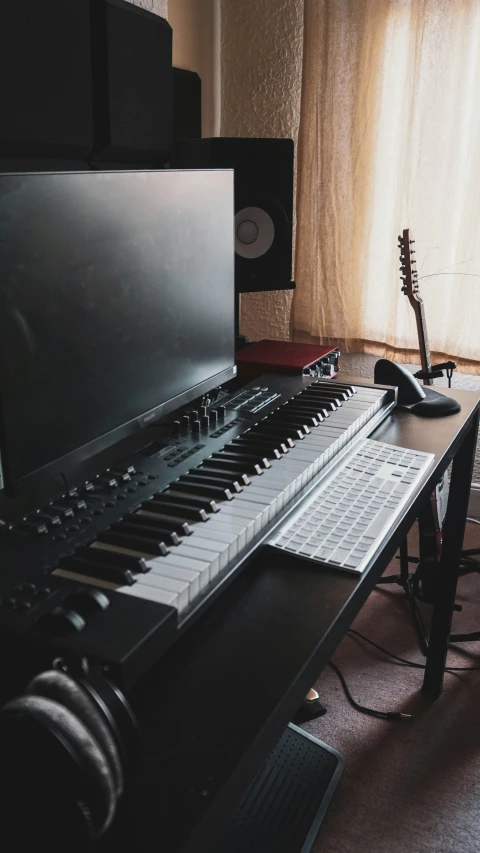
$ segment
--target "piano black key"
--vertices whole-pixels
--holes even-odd
[[[315,386],[309,386],[307,393],[314,395],[318,395],[319,398],[336,400],[340,404],[348,399],[348,395],[346,391],[338,388],[334,389]]]
[[[222,479],[226,477],[231,478],[240,483],[241,486],[246,486],[250,485],[250,480],[247,474],[240,473],[227,467],[220,470],[214,467],[209,466],[207,459],[202,465],[202,466],[192,470],[190,473],[195,474],[197,472],[201,474],[203,473],[210,477],[218,479]]]
[[[207,484],[198,484],[190,481],[186,482],[178,480],[170,483],[170,490],[174,492],[182,492],[193,495],[205,496],[213,500],[223,501],[228,500],[232,500],[233,496],[232,492],[227,488],[223,488],[219,486],[215,486]]]
[[[155,509],[164,514],[179,519],[207,522],[208,518],[207,512],[203,508],[199,508],[187,502],[183,503],[176,503],[175,501],[161,500],[157,496],[142,506],[147,511],[153,511]]]
[[[151,516],[146,516],[135,513],[124,516],[121,521],[126,523],[135,525],[136,527],[154,529],[161,539],[169,544],[178,545],[181,541],[179,533],[166,525],[162,522]],[[183,530],[181,535],[188,535]]]
[[[102,542],[142,553],[165,556],[169,552],[164,543],[157,540],[130,534],[110,530],[100,533],[97,537],[97,541]]]
[[[255,428],[256,433],[262,433],[274,437],[283,436],[283,439],[290,438],[293,440],[300,440],[304,439],[306,433],[300,427],[293,427],[286,424],[275,422],[267,421],[263,421],[256,425]]]
[[[164,543],[166,548],[173,545],[178,545],[181,540],[176,533],[164,530],[156,526],[153,517],[151,526],[139,525],[132,521],[123,520],[113,525],[110,529],[115,532],[124,533],[128,535],[133,535]]]
[[[281,458],[282,454],[288,452],[288,450],[284,444],[283,446],[283,450],[278,448],[272,443],[267,441],[263,442],[259,440],[250,439],[243,437],[234,440],[227,445],[225,449],[232,447],[233,448],[248,448],[251,452],[259,455],[260,456],[266,455],[267,457],[279,459]]]
[[[94,562],[74,556],[61,559],[58,567],[90,577],[122,585],[131,585],[135,583],[135,579],[130,570],[121,567],[99,562]]]
[[[199,469],[195,469],[195,470],[179,479],[179,482],[204,484],[208,484],[221,487],[228,489],[233,493],[240,493],[243,489],[238,480],[235,480],[223,475],[221,472],[214,472],[219,474],[218,479],[216,476],[212,476],[212,472],[205,474]]]
[[[88,546],[80,548],[75,552],[75,556],[93,562],[99,562],[127,569],[133,572],[144,573],[148,571],[148,568],[144,558],[105,549]]]
[[[267,434],[263,431],[257,431],[257,424],[244,435],[264,440],[271,440],[278,446],[281,444],[285,444],[288,449],[295,447],[295,443],[292,438],[280,434],[280,427],[278,427],[278,433],[272,432]]]
[[[189,524],[184,520],[167,517],[165,513],[156,507],[149,509],[150,503],[149,501],[142,506],[142,516],[139,512],[135,516],[144,518],[160,523],[163,529],[170,530],[178,534],[179,537],[192,535],[193,531]],[[144,516],[143,513],[149,513]]]
[[[260,475],[264,472],[259,464],[246,461],[238,462],[231,457],[220,458],[209,457],[205,462],[211,468],[216,468],[227,472],[232,472],[245,473],[247,476],[252,475]]]
[[[292,404],[283,405],[281,411],[288,413],[292,413],[295,417],[301,418],[305,417],[314,419],[311,422],[307,419],[307,425],[316,426],[324,420],[328,415],[327,410],[322,410],[321,406],[317,406],[314,411],[312,407],[307,408],[307,406]]]
[[[304,419],[291,417],[287,418],[282,415],[279,415],[272,418],[272,423],[277,425],[281,427],[284,425],[289,428],[293,428],[302,430],[305,436],[306,435],[310,434],[310,430]]]
[[[297,398],[291,403],[286,404],[285,408],[290,410],[290,406],[300,411],[305,411],[323,419],[328,417],[330,413],[338,408],[335,404],[330,402],[326,403],[321,401],[311,401],[308,399],[299,398]]]
[[[204,510],[208,513],[215,513],[219,511],[219,508],[214,501],[203,497],[190,495],[188,498],[181,495],[173,495],[170,488],[160,493],[157,493],[154,498],[155,501],[162,500],[174,505],[186,503],[188,505]]]
[[[266,469],[271,467],[267,458],[256,454],[247,449],[243,450],[241,448],[237,449],[227,446],[223,450],[218,453],[213,453],[211,458],[225,458],[227,457],[240,462],[246,461],[250,463],[257,464]]]
[[[336,402],[332,399],[320,399],[313,395],[302,395],[299,399],[299,405],[306,406],[310,406],[316,408],[320,408],[324,410],[328,413],[336,411],[342,404],[341,402]]]
[[[330,384],[335,389],[340,389],[346,392],[349,397],[354,395],[356,393],[356,389],[352,386],[348,384],[340,382],[336,380]],[[316,387],[320,387],[324,388],[327,387],[331,387],[329,382],[327,386],[323,383],[316,382],[312,384]]]
[[[285,407],[274,413],[272,420],[280,420],[295,425],[300,424],[301,427],[316,427],[320,423],[320,419],[299,409],[293,409]]]

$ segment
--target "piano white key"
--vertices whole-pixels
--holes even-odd
[[[267,493],[269,494],[272,500],[275,499],[275,511],[278,512],[282,509],[285,502],[285,496],[286,490],[271,486],[271,481],[266,483],[263,480],[261,486],[253,483],[253,492],[261,495]]]
[[[229,531],[226,525],[217,525],[214,527],[209,523],[207,532],[202,529],[201,534],[203,538],[203,542],[208,543],[208,547],[214,550],[227,549],[228,557],[228,561],[232,560],[237,556],[238,550],[238,542],[240,533],[242,528],[239,526],[234,534],[231,524]],[[185,541],[186,545],[190,543],[190,538]]]
[[[225,507],[222,507],[221,513],[216,514],[215,518],[212,518],[208,528],[212,536],[216,535],[214,531],[218,530],[224,533],[234,534],[236,538],[238,551],[242,550],[251,540],[254,535],[254,521],[246,519],[234,519],[231,517],[226,517]]]
[[[251,504],[255,504],[260,514],[261,512],[261,524],[262,528],[269,521],[275,517],[276,499],[265,493],[261,495],[257,493],[253,495],[251,499],[247,499]]]
[[[161,562],[162,558],[158,560],[149,560],[147,564],[149,568],[149,575],[159,575],[172,578],[189,583],[189,597],[190,601],[196,598],[199,594],[201,590],[200,582],[206,573],[200,573],[200,572],[172,566]],[[206,587],[206,577],[202,588]]]
[[[153,572],[136,576],[136,583],[128,589],[134,590],[140,585],[149,589],[151,588],[176,594],[177,600],[176,607],[180,613],[187,607],[190,597],[189,584],[183,581],[154,573]]]
[[[196,571],[205,576],[207,585],[210,580],[210,567],[208,561],[199,559],[201,558],[190,558],[178,554],[178,550],[181,546],[179,545],[171,552],[164,557],[159,557],[155,558],[155,561],[162,561],[166,565],[189,569]],[[205,581],[201,581],[200,586],[204,585]]]
[[[116,587],[116,592],[152,601],[158,603],[172,606],[178,610],[178,594],[150,586],[147,587],[140,583],[136,583],[132,586]]]
[[[194,534],[193,536],[189,538],[188,542],[184,541],[177,548],[175,552],[176,556],[202,560],[208,562],[210,570],[210,579],[213,580],[218,574],[228,563],[228,548],[221,548],[218,550],[213,548],[213,543],[211,543],[210,548],[202,547],[204,540],[199,536],[197,540]]]
[[[261,529],[261,520],[257,510],[245,504],[239,505],[239,501],[233,500],[223,507],[222,512],[218,514],[226,518],[243,519],[255,522],[254,523],[254,535],[258,534]]]

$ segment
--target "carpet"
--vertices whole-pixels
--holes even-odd
[[[381,653],[348,635],[331,658],[341,670],[355,699],[368,707],[384,710],[399,710],[414,714],[413,721],[389,722],[361,715],[348,704],[336,675],[330,667],[326,668],[315,686],[328,710],[326,715],[305,725],[304,729],[340,751],[346,760],[345,773],[313,848],[314,853],[436,853],[480,853],[480,671],[446,674],[444,694],[430,705],[420,694],[423,671],[397,666]],[[394,585],[374,590],[352,627],[396,654],[419,663],[423,661],[401,588]],[[457,601],[463,605],[463,612],[455,614],[453,630],[457,632],[480,630],[480,575],[474,574],[460,579]],[[449,652],[449,666],[480,666],[480,643],[464,644]],[[480,526],[468,523],[464,547],[480,547]],[[471,499],[470,514],[480,518],[480,497],[478,493]],[[409,553],[416,553],[416,529],[409,536]],[[398,561],[392,561],[386,572],[398,572]],[[431,608],[425,605],[423,610],[427,616]]]

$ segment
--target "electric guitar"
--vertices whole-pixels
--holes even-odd
[[[425,385],[433,385],[431,358],[425,317],[424,304],[419,292],[418,275],[416,268],[415,251],[412,247],[415,243],[410,229],[404,229],[403,234],[399,235],[400,261],[402,265],[400,269],[402,274],[401,278],[403,282],[402,291],[407,296],[415,314],[419,344],[421,365],[421,375],[417,378],[422,378]],[[441,371],[436,371],[435,375],[439,377],[443,375]]]
[[[411,247],[416,244],[410,229],[404,229],[403,234],[398,236],[400,252],[402,291],[408,298],[415,314],[419,344],[421,370],[414,375],[418,378],[423,380],[424,385],[433,385],[433,378],[442,377],[444,371],[432,369],[424,306],[418,283],[418,273],[416,269],[415,250]],[[449,480],[447,470],[431,496],[431,503],[436,531],[436,556],[438,557],[441,549],[442,539],[442,529],[446,512],[449,487]],[[447,364],[455,366],[453,361],[441,366],[447,368]]]

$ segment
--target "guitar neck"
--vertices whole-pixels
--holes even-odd
[[[428,337],[427,333],[423,300],[419,299],[415,305],[415,312],[418,336],[422,371],[426,373],[431,371],[431,360]],[[431,379],[424,380],[424,384],[429,385],[433,385],[433,380]]]

